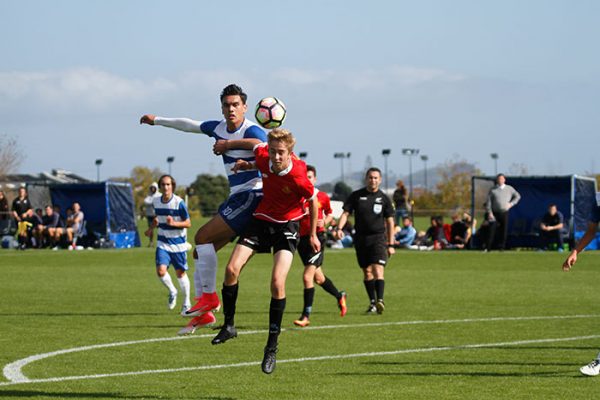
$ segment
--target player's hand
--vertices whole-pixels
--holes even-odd
[[[334,232],[334,236],[339,240],[341,240],[345,235],[343,231],[344,230],[338,229],[337,228]]]
[[[231,170],[235,173],[237,173],[239,171],[247,170],[252,168],[252,163],[249,162],[244,160],[238,159]]]
[[[392,246],[388,246],[387,248],[388,256],[391,256],[395,254],[395,248]]]
[[[172,226],[172,225],[174,221],[173,217],[171,216],[167,216],[166,219],[166,224],[170,226]]]
[[[145,231],[145,236],[149,238],[151,238],[153,235],[153,230],[154,229],[150,228]]]
[[[140,124],[143,124],[154,125],[155,115],[149,114],[145,114],[147,115],[143,115],[140,120]]]
[[[216,155],[221,155],[227,151],[228,150],[227,145],[227,141],[225,140],[217,140],[213,146],[213,153]]]
[[[313,252],[317,253],[320,252],[321,248],[321,244],[317,236],[318,235],[311,235],[310,240],[310,242]]]
[[[577,251],[573,250],[569,255],[565,261],[562,266],[563,271],[568,272],[576,262],[577,260]]]

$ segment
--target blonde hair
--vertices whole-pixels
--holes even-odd
[[[295,138],[291,132],[285,129],[279,128],[271,130],[268,134],[268,142],[275,141],[279,141],[284,143],[290,152],[292,151],[296,142]]]

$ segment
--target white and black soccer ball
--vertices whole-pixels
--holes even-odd
[[[280,127],[283,123],[286,117],[286,106],[282,101],[274,97],[268,97],[259,101],[256,107],[255,116],[256,121],[263,127],[267,129],[272,129]]]

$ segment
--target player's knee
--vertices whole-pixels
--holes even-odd
[[[285,284],[281,282],[276,279],[275,278],[272,282],[271,287],[271,291],[272,297],[276,299],[280,299],[285,298]]]
[[[314,280],[318,285],[322,285],[325,281],[325,278],[321,276],[317,275],[315,275]]]
[[[234,285],[238,282],[240,269],[233,265],[229,265],[226,267],[225,274],[225,284],[229,286]]]

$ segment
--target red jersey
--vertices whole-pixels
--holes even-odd
[[[315,193],[314,185],[307,179],[307,171],[305,163],[292,154],[291,162],[288,168],[276,175],[271,169],[267,143],[260,143],[254,149],[257,169],[261,172],[263,185],[263,196],[257,208],[253,214],[256,218],[273,222],[282,223],[301,219],[307,213],[303,206],[306,200],[313,197]]]
[[[317,232],[323,232],[325,228],[322,223],[327,215],[331,214],[332,212],[329,196],[325,192],[317,191],[318,212],[318,216],[317,218],[318,222],[321,222],[321,226],[317,225]],[[310,235],[310,214],[306,214],[300,221],[300,236]]]

